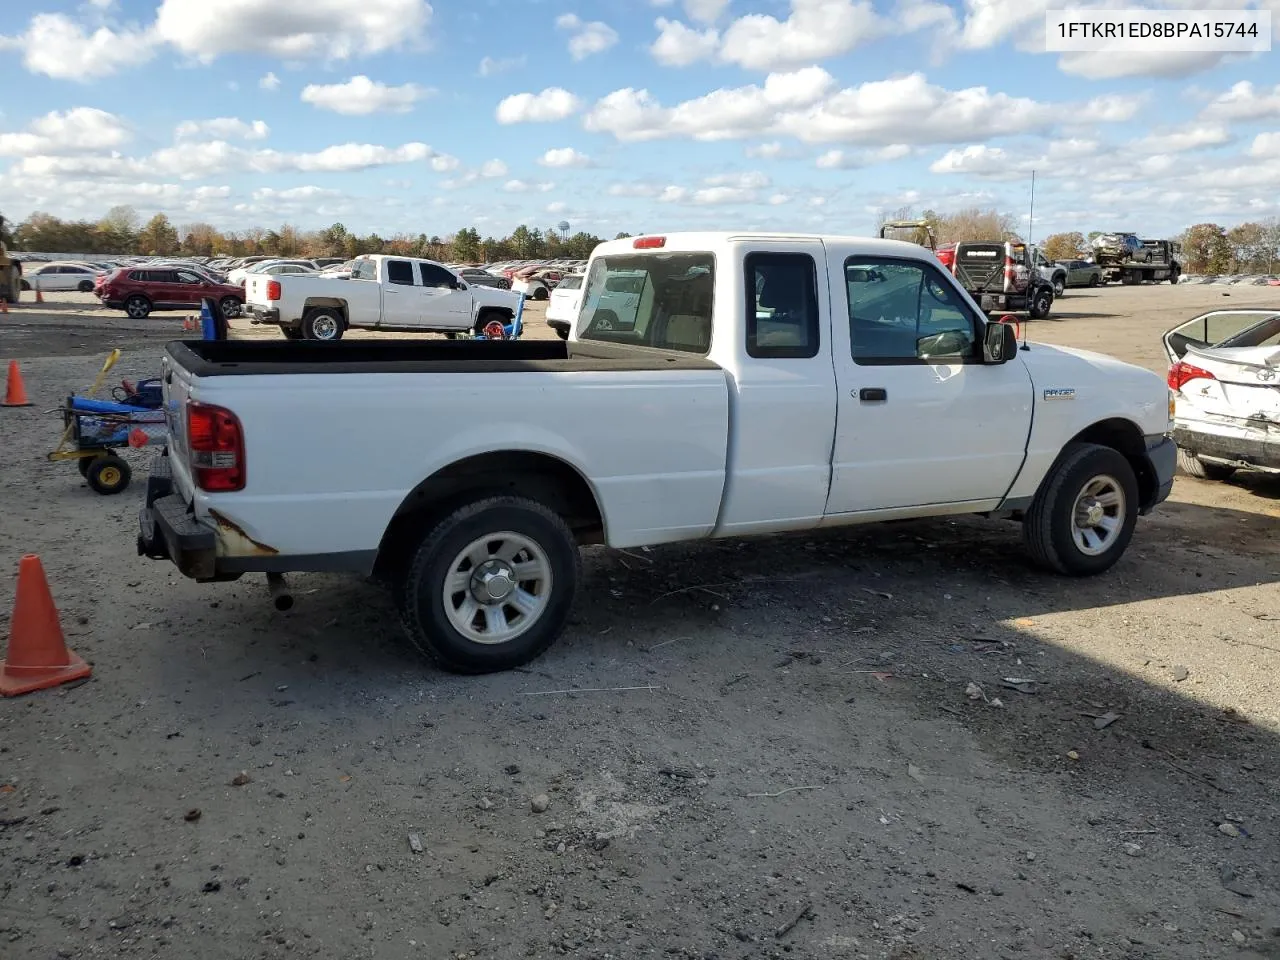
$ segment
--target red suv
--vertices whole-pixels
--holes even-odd
[[[123,310],[133,319],[142,319],[154,310],[169,310],[199,308],[204,297],[211,297],[217,302],[224,317],[232,317],[239,314],[244,299],[244,289],[237,285],[217,282],[197,271],[171,267],[154,267],[138,266],[117,269],[106,276],[96,294],[107,307]]]

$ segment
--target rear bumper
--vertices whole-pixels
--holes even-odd
[[[242,304],[241,312],[250,319],[250,323],[280,324],[280,311],[276,308],[270,308],[251,303]]]
[[[1280,424],[1269,427],[1228,426],[1216,424],[1210,429],[1184,422],[1175,424],[1174,435],[1177,445],[1190,453],[1208,460],[1246,469],[1274,471],[1280,470]]]
[[[216,553],[216,537],[214,531],[196,518],[189,503],[174,489],[167,446],[154,458],[148,479],[145,499],[140,511],[137,547],[139,555],[173,562],[184,576],[200,581],[238,578],[239,574],[232,576],[219,575]]]

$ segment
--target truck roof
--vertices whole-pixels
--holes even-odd
[[[809,233],[726,231],[674,231],[665,233],[657,232],[603,242],[594,249],[593,256],[643,252],[657,249],[690,251],[707,250],[733,245],[749,245],[782,242],[820,242],[843,245],[850,244],[864,248],[868,254],[919,257],[930,251],[913,242],[862,236]],[[663,238],[662,248],[636,248],[635,241],[646,238]]]

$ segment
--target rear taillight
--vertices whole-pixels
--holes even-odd
[[[281,299],[281,287],[279,282],[275,280],[269,280],[267,286],[267,298],[271,301],[277,301]]]
[[[1169,388],[1175,391],[1181,391],[1182,387],[1189,382],[1197,379],[1216,380],[1215,374],[1183,361],[1178,361],[1169,368],[1167,382]]]
[[[242,427],[236,415],[225,408],[190,401],[187,405],[187,434],[190,464],[197,487],[208,492],[226,492],[242,490],[245,485],[246,469]]]

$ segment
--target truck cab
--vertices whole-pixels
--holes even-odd
[[[1019,240],[1000,241],[962,241],[946,245],[938,251],[939,260],[950,270],[960,284],[981,306],[984,312],[1027,312],[1031,319],[1044,319],[1049,315],[1055,296],[1055,287],[1052,280],[1041,274],[1040,265],[1046,261],[1037,249]]]

